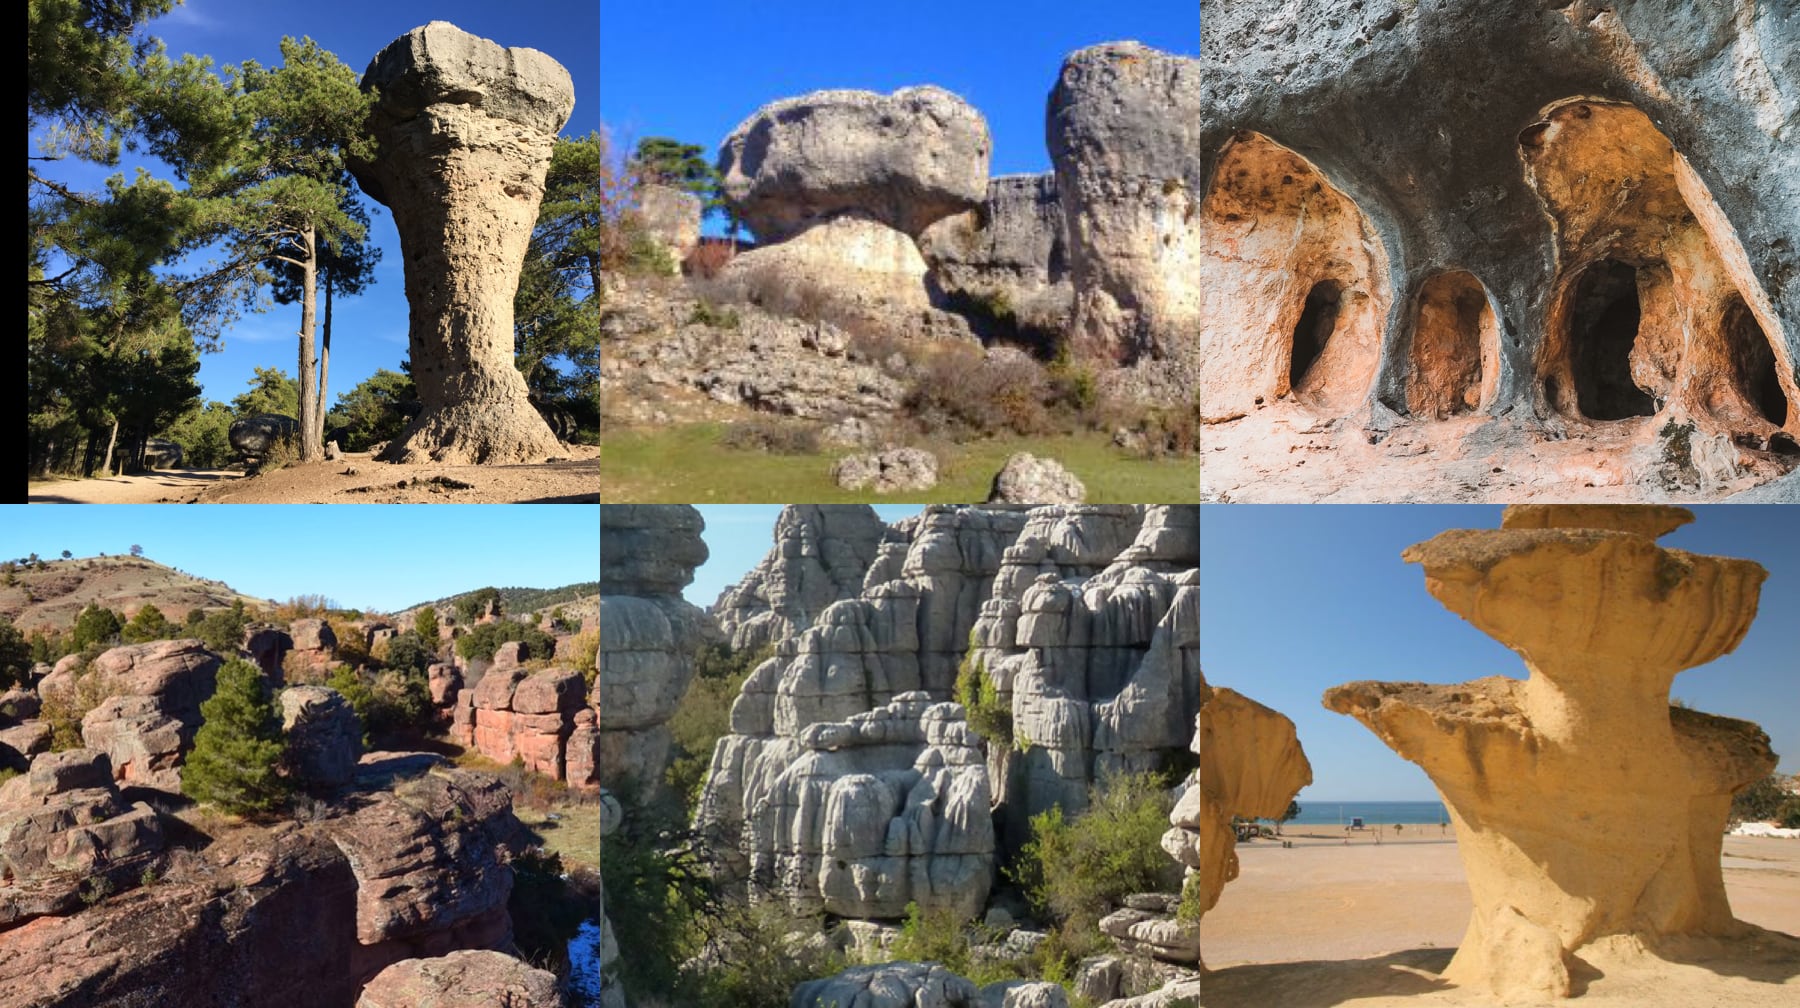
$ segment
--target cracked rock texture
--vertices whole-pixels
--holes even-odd
[[[774,528],[774,549],[738,583],[724,592],[710,610],[734,651],[751,652],[800,633],[832,602],[857,596],[877,551],[889,529],[868,505],[792,505],[783,510]]]
[[[630,777],[651,791],[660,783],[671,735],[666,725],[693,677],[695,653],[706,636],[717,632],[708,616],[679,594],[709,554],[700,534],[705,524],[698,511],[687,505],[608,505],[601,507],[601,574],[599,674],[593,693],[599,710],[596,760],[600,782],[612,787]]]
[[[201,724],[200,705],[212,695],[221,661],[196,638],[121,646],[96,657],[83,676],[105,678],[109,696],[85,715],[81,723],[84,745],[109,754],[113,775],[123,784],[144,786],[180,794],[179,768]]]
[[[1067,228],[1054,174],[996,176],[988,182],[986,195],[978,208],[940,219],[919,236],[919,248],[930,268],[929,282],[947,297],[993,316],[1007,316],[1017,330],[1052,343],[1060,339],[1072,316],[1074,295],[1069,275]]]
[[[1143,358],[1189,360],[1197,349],[1192,338],[1199,325],[1201,223],[1198,206],[1202,189],[1202,94],[1200,61],[1129,42],[1114,42],[1079,50],[1067,57],[1048,103],[1047,138],[1068,235],[1070,276],[1075,298],[1071,342],[1086,353],[1127,363]]]
[[[554,973],[532,967],[510,955],[488,950],[463,950],[432,958],[403,960],[384,969],[361,992],[355,1008],[490,1008],[499,1004],[512,1008],[557,1008],[561,1003]]]
[[[365,192],[392,210],[401,243],[408,305],[412,373],[424,408],[381,455],[391,461],[458,464],[538,462],[558,453],[559,441],[530,403],[525,383],[513,362],[513,300],[557,134],[569,118],[575,99],[571,77],[562,66],[539,50],[505,47],[435,20],[394,40],[372,59],[362,85],[381,94],[369,121],[379,147],[375,158],[351,166]]]
[[[1194,507],[1126,506],[936,507],[890,528],[868,566],[860,594],[828,604],[805,630],[776,640],[776,653],[751,672],[732,710],[732,731],[716,747],[697,823],[715,837],[725,870],[772,888],[796,906],[863,918],[900,917],[908,900],[976,915],[991,881],[998,838],[992,806],[1008,806],[1004,821],[1017,824],[1057,799],[1083,809],[1089,783],[1108,770],[1153,769],[1188,746],[1198,702],[1196,578],[1198,529]],[[990,677],[1024,751],[975,735],[956,696],[959,669]]]
[[[1776,761],[1765,734],[1751,723],[1669,706],[1673,676],[1733,651],[1751,624],[1766,571],[1753,562],[1659,548],[1654,539],[1692,517],[1679,509],[1622,507],[1508,511],[1499,531],[1454,530],[1407,549],[1403,557],[1424,567],[1427,589],[1450,609],[1521,655],[1530,673],[1524,680],[1496,676],[1455,685],[1358,682],[1327,691],[1326,707],[1354,716],[1433,778],[1450,810],[1475,905],[1467,934],[1445,975],[1454,982],[1510,999],[1567,997],[1583,956],[1666,955],[1707,939],[1727,939],[1792,957],[1800,945],[1732,918],[1718,862],[1732,794],[1770,772]]]

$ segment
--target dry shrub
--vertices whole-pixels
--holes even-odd
[[[709,280],[715,278],[736,255],[736,247],[729,243],[702,241],[689,252],[682,264],[682,269],[684,274]]]
[[[1009,431],[1028,436],[1048,433],[1058,426],[1047,404],[1056,397],[1044,368],[1028,356],[1012,349],[985,353],[973,346],[955,345],[944,347],[924,360],[903,404],[926,430],[991,434]]]
[[[816,455],[822,448],[821,432],[816,424],[795,418],[759,415],[732,424],[720,435],[720,444],[742,450],[758,450],[781,455]]]

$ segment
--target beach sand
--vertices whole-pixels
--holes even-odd
[[[1488,1006],[1498,1003],[1455,988],[1437,978],[1462,938],[1472,906],[1452,830],[1433,823],[1347,832],[1336,826],[1287,826],[1283,838],[1239,844],[1240,878],[1227,886],[1218,906],[1203,919],[1202,949],[1210,971],[1202,983],[1204,1008],[1409,1008]],[[1560,1004],[1625,1008],[1800,1008],[1800,952],[1763,950],[1761,963],[1594,963],[1601,975],[1577,979],[1585,987],[1580,1000]],[[1800,841],[1727,836],[1723,866],[1728,895],[1737,918],[1787,935],[1800,935]]]

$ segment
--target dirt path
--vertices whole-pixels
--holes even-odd
[[[28,488],[28,503],[123,504],[168,503],[193,503],[207,488],[241,479],[243,473],[227,470],[200,469],[196,470],[168,470],[142,474],[85,479],[33,481]]]
[[[140,475],[33,483],[28,490],[30,503],[597,503],[599,498],[599,448],[590,446],[568,446],[566,457],[531,465],[467,466],[381,463],[365,453],[350,454],[339,460],[294,465],[250,478],[230,470],[172,470]]]

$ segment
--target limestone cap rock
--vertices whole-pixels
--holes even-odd
[[[888,95],[856,90],[823,90],[765,105],[739,125],[723,142],[718,163],[727,199],[762,242],[779,241],[795,235],[813,222],[847,210],[860,210],[914,237],[935,220],[976,206],[986,195],[991,141],[985,118],[958,96],[937,86],[907,87]]]
[[[567,123],[575,102],[572,77],[560,63],[540,50],[505,46],[465,31],[447,21],[432,21],[410,31],[387,45],[372,59],[362,79],[363,88],[377,88],[381,96],[373,116],[395,121],[413,118],[435,103],[474,105],[488,114],[553,135]],[[367,173],[358,173],[358,181],[370,195],[386,205],[387,201]]]

